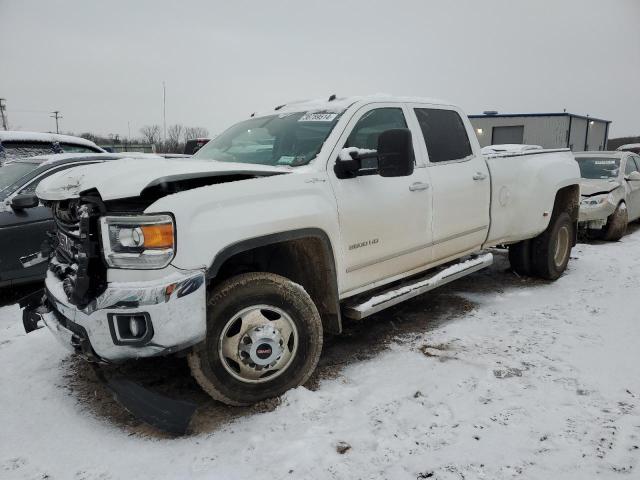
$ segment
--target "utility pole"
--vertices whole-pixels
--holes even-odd
[[[59,131],[59,119],[60,119],[64,118],[60,115],[60,111],[54,111],[50,113],[54,114],[49,117],[54,118],[55,118],[56,124],[56,132],[58,135]]]
[[[0,98],[0,114],[2,122],[2,127],[4,130],[8,130],[8,125],[6,114],[5,112],[6,108],[6,99],[2,98]]]
[[[162,84],[163,86],[163,142],[166,146],[166,88],[164,80]]]

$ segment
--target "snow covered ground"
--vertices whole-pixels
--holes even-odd
[[[167,478],[266,479],[282,478],[497,479],[517,478],[540,479],[640,478],[640,230],[614,244],[578,245],[566,276],[551,284],[520,279],[506,272],[503,258],[488,272],[480,273],[410,303],[411,316],[431,316],[430,300],[463,304],[467,307],[443,314],[427,328],[410,332],[400,329],[388,348],[366,360],[350,362],[333,378],[324,378],[314,390],[299,388],[286,394],[275,410],[241,417],[212,431],[175,439],[132,431],[92,412],[70,391],[69,356],[44,329],[28,336],[23,333],[17,306],[0,308],[0,478],[53,479]],[[374,320],[392,331],[403,309],[380,313]],[[491,288],[479,288],[489,281]]]

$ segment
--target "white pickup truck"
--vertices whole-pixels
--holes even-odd
[[[564,272],[575,240],[580,195],[578,166],[569,150],[540,150],[483,156],[467,116],[453,104],[421,99],[376,97],[335,99],[289,104],[238,123],[204,146],[192,160],[125,159],[115,163],[75,168],[50,177],[39,185],[36,195],[52,207],[58,230],[41,305],[25,310],[26,320],[43,321],[64,343],[90,359],[109,362],[176,353],[186,354],[193,376],[212,397],[230,405],[245,405],[279,394],[306,381],[317,365],[325,333],[339,334],[343,316],[359,319],[491,264],[493,255],[482,250],[506,244],[514,271],[553,280]]]

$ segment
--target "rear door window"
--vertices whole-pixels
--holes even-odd
[[[461,160],[473,155],[469,139],[463,122],[458,113],[452,110],[423,108],[415,108],[415,113],[421,129],[427,149],[430,162],[443,162]]]
[[[26,158],[41,155],[55,153],[53,144],[49,142],[30,142],[6,141],[1,143],[4,151],[4,156],[6,160],[10,160],[20,158]]]
[[[60,143],[60,146],[63,152],[68,153],[95,153],[101,151],[94,148],[88,146],[68,143]]]

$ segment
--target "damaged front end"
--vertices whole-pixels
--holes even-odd
[[[103,254],[100,218],[112,213],[96,194],[65,200],[50,201],[56,228],[42,254],[51,256],[44,289],[22,299],[19,304],[23,309],[23,324],[27,333],[46,325],[63,346],[88,360],[95,366],[98,377],[104,380],[116,399],[128,410],[142,420],[158,428],[175,433],[184,433],[196,406],[190,402],[176,401],[146,389],[124,378],[106,378],[98,365],[145,357],[167,355],[182,351],[203,340],[206,332],[206,292],[204,270],[181,270],[170,265],[149,275],[147,271],[129,270],[125,272],[132,281],[109,281],[109,268]],[[142,281],[133,281],[138,278],[150,278]]]

